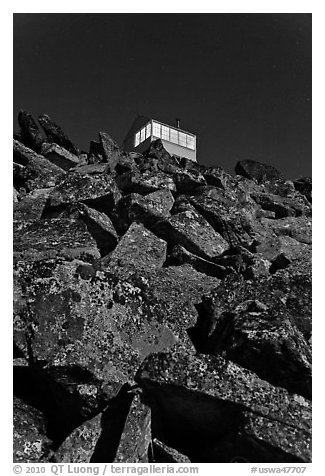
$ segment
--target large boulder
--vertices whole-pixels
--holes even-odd
[[[155,225],[152,229],[158,236],[164,239],[171,245],[180,244],[189,251],[208,260],[219,255],[225,251],[228,247],[227,243],[220,234],[216,232],[206,220],[198,213],[194,210],[190,211],[185,211],[174,215],[168,219],[162,220]]]
[[[50,143],[55,143],[71,152],[72,153],[78,155],[79,151],[77,147],[74,145],[61,128],[61,127],[51,120],[50,116],[43,114],[38,117],[38,121],[43,129],[46,135],[46,141]]]
[[[113,208],[117,202],[122,197],[114,180],[110,175],[104,174],[80,174],[77,170],[67,174],[64,178],[53,190],[49,198],[49,208],[60,208],[70,204],[83,203],[101,212],[108,214]]]
[[[162,267],[166,259],[167,243],[158,238],[141,224],[134,222],[119,242],[114,251],[108,256],[102,260],[102,267],[120,277],[127,279],[134,273],[143,271],[148,274],[155,271]]]
[[[64,170],[68,170],[79,165],[79,159],[78,157],[62,147],[54,143],[50,144],[46,143],[42,145],[42,153],[48,160]]]
[[[144,402],[151,407],[152,417],[152,425],[155,429],[154,436],[189,457],[192,462],[233,462],[235,457],[241,457],[247,462],[309,462],[311,458],[311,430],[310,426],[311,406],[310,402],[302,397],[288,392],[281,388],[273,386],[258,378],[257,375],[219,356],[208,356],[188,354],[179,346],[168,352],[148,356],[137,373],[136,380],[142,389]]]
[[[147,194],[163,188],[167,188],[172,192],[176,192],[176,186],[172,178],[162,172],[153,172],[149,170],[141,174],[140,172],[126,172],[117,177],[116,181],[119,187],[125,194],[132,193]]]
[[[141,194],[132,193],[121,198],[116,205],[111,215],[116,227],[122,233],[124,234],[134,220],[140,222],[149,229],[158,221],[166,217],[170,216],[170,211],[174,203],[174,199],[172,194],[169,189],[160,189],[145,196],[139,195]]]
[[[19,189],[22,187],[29,191],[39,188],[44,188],[54,186],[56,179],[62,176],[62,169],[49,161],[47,159],[28,148],[16,140],[13,140],[14,163],[17,164],[14,170],[14,185]]]
[[[104,160],[109,164],[110,171],[113,172],[117,163],[121,156],[121,152],[118,145],[107,133],[103,132],[99,132],[99,140],[103,153]]]
[[[237,175],[241,175],[247,178],[252,179],[256,179],[258,183],[264,182],[269,180],[280,179],[281,175],[277,169],[272,166],[268,165],[252,160],[242,160],[238,161],[235,167],[235,171]]]
[[[45,139],[41,133],[39,128],[36,122],[31,114],[20,109],[18,116],[18,122],[20,126],[21,141],[29,148],[30,148],[36,152],[39,153],[41,150],[42,145]]]
[[[72,259],[77,258],[92,262],[101,257],[95,241],[88,231],[85,224],[79,220],[58,218],[50,220],[36,220],[14,221],[14,261],[36,261],[58,257],[64,257],[68,259]]]

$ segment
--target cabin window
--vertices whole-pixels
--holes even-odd
[[[153,136],[160,138],[161,136],[161,125],[155,122],[153,122]]]

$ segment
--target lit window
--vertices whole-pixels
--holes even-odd
[[[141,129],[140,134],[140,142],[143,142],[145,139],[145,127]]]
[[[146,126],[146,131],[145,135],[146,139],[151,135],[151,123],[148,123]]]
[[[174,129],[170,129],[170,141],[176,144],[178,144],[178,131]]]
[[[179,132],[179,145],[186,147],[186,134],[182,132]]]
[[[135,136],[135,147],[139,145],[140,141],[140,132],[137,132]]]
[[[169,127],[162,125],[162,139],[168,140],[169,142]]]
[[[187,147],[193,150],[195,150],[195,137],[188,135],[187,136]]]
[[[153,136],[160,138],[161,136],[161,125],[155,122],[153,122]]]

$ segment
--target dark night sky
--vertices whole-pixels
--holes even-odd
[[[121,144],[138,112],[173,125],[176,117],[181,117],[181,128],[197,134],[198,146],[198,162],[208,165],[220,165],[231,173],[238,159],[250,158],[274,165],[288,178],[311,174],[311,14],[182,14],[14,14],[14,118],[21,107],[36,116],[45,112],[63,128],[77,146],[88,151],[89,141],[97,138],[98,131],[106,131]],[[15,119],[14,129],[19,129]]]

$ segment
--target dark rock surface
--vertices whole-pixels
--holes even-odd
[[[39,127],[31,114],[22,110],[18,113],[18,121],[20,128],[20,139],[26,146],[39,153],[41,150],[42,145],[45,139],[41,133]]]
[[[281,175],[279,171],[272,166],[255,161],[251,160],[243,160],[236,163],[235,170],[236,174],[241,175],[247,178],[252,179],[256,179],[260,183],[269,180],[276,179],[280,179]]]
[[[88,153],[81,153],[60,128],[45,115],[38,119],[47,137],[42,135],[31,115],[22,111],[19,118],[21,130],[14,141],[14,397],[14,458],[16,462],[94,463],[98,462],[157,463],[217,462],[298,463],[311,462],[311,230],[311,179],[284,180],[273,167],[252,161],[239,161],[234,177],[219,167],[207,167],[184,158],[172,157],[157,139],[144,154],[124,152],[106,132],[99,133],[99,141],[92,141]]]
[[[78,155],[79,151],[76,147],[67,136],[59,125],[52,121],[50,117],[45,114],[43,114],[38,117],[38,121],[43,129],[46,135],[46,141],[50,143],[55,143],[71,152],[72,153]]]

